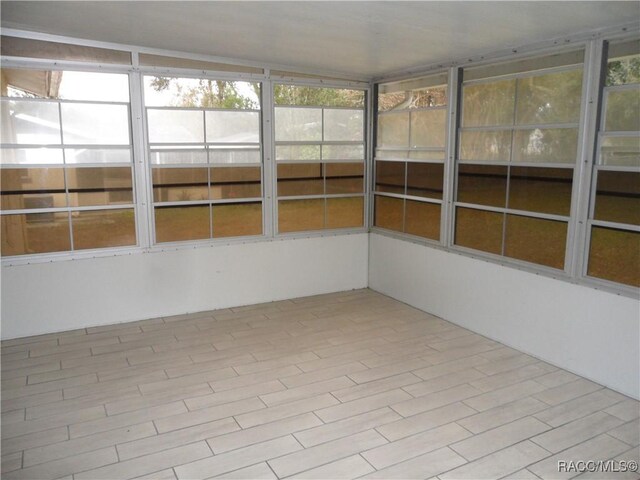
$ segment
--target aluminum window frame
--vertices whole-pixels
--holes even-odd
[[[140,72],[141,91],[140,96],[144,120],[144,145],[147,162],[146,168],[148,181],[147,186],[149,200],[148,205],[149,242],[151,248],[190,246],[205,246],[212,243],[231,239],[242,241],[266,238],[265,187],[265,163],[263,135],[263,110],[264,82],[228,73],[223,76],[214,74],[186,75],[175,71],[171,73],[164,71],[162,75],[177,79],[181,78],[234,81],[256,83],[260,84],[260,95],[258,99],[261,108],[253,108],[249,109],[237,108],[165,106],[147,106],[145,102],[145,76],[160,76],[160,72],[153,71],[149,73],[147,68]],[[158,242],[156,235],[155,208],[170,207],[206,206],[209,210],[209,237],[205,239],[195,239],[176,241]],[[207,200],[157,202],[154,197],[153,173],[155,169],[207,168],[207,189],[209,193]],[[202,126],[203,142],[150,142],[148,114],[150,110],[157,111],[193,111],[202,113]],[[258,142],[207,142],[207,111],[218,112],[243,112],[258,113]],[[230,237],[215,237],[213,230],[213,205],[236,204],[252,204],[261,203],[261,235],[241,235]],[[228,199],[211,199],[211,169],[216,167],[239,168],[260,167],[260,197],[247,197]],[[210,161],[210,146],[231,147],[246,147],[259,152],[260,161],[248,163],[222,163]],[[158,164],[150,162],[154,147],[169,147],[158,149],[162,151],[203,151],[206,156],[206,163],[178,163]]]
[[[275,164],[273,148],[272,83],[365,90],[365,164],[369,164],[371,129],[371,90],[373,86],[370,79],[341,72],[324,71],[320,73],[313,69],[286,65],[252,62],[238,59],[85,39],[7,28],[1,34],[8,36],[131,52],[131,62],[124,64],[104,64],[99,62],[45,59],[30,57],[1,57],[2,67],[114,73],[129,74],[130,126],[132,130],[136,196],[136,231],[138,245],[134,247],[112,247],[96,249],[9,256],[0,259],[3,266],[12,266],[147,253],[155,253],[279,240],[356,234],[368,232],[369,202],[364,200],[365,222],[363,228],[314,231],[274,235],[273,228],[277,221],[273,189]],[[151,237],[153,230],[151,210],[153,199],[149,186],[151,182],[146,134],[147,130],[143,101],[143,75],[195,78],[209,77],[222,80],[256,82],[262,83],[262,121],[260,127],[262,137],[263,163],[262,173],[263,177],[263,236],[225,237],[199,241],[153,244]],[[228,66],[251,67],[261,69],[262,73],[235,72],[231,69],[219,70],[203,70],[199,68],[191,68],[139,65],[139,54],[150,54],[222,64]],[[370,169],[365,168],[365,194],[369,193]],[[278,73],[272,74],[271,69],[287,74]]]
[[[464,76],[459,84],[460,115],[457,127],[457,148],[455,162],[455,184],[451,217],[451,242],[449,247],[452,251],[462,248],[465,252],[472,249],[455,244],[455,233],[456,213],[458,208],[471,208],[476,210],[502,213],[503,217],[501,249],[501,254],[494,254],[487,252],[481,252],[482,257],[493,258],[504,258],[514,262],[527,264],[535,268],[540,268],[545,271],[554,270],[568,275],[572,263],[571,246],[573,242],[573,217],[578,189],[579,169],[581,154],[581,146],[583,142],[581,126],[583,122],[585,101],[588,81],[587,73],[588,45],[575,48],[576,53],[584,49],[583,63],[552,67],[472,80],[465,83]],[[516,112],[518,101],[517,80],[524,78],[530,78],[576,70],[582,70],[580,101],[577,122],[550,123],[546,124],[516,124]],[[545,169],[560,168],[572,171],[572,177],[570,213],[566,216],[514,209],[509,207],[508,202],[511,183],[511,167],[531,167]],[[507,226],[506,221],[508,215],[516,215],[529,218],[558,221],[566,223],[566,239],[564,253],[564,265],[562,269],[556,269],[548,266],[505,256]],[[465,86],[492,83],[512,78],[516,83],[513,99],[513,113],[511,117],[512,125],[492,125],[476,127],[462,127],[465,108],[463,98]],[[577,135],[575,162],[571,163],[535,162],[517,162],[513,160],[515,141],[515,132],[534,129],[564,129],[576,129]],[[505,207],[497,207],[461,202],[457,200],[457,183],[459,176],[458,170],[460,165],[502,166],[507,169],[505,200]],[[511,131],[510,140],[509,161],[500,161],[465,160],[460,158],[462,135],[466,131]],[[531,58],[544,58],[545,54]]]
[[[595,128],[593,134],[595,138],[591,161],[589,165],[590,175],[586,199],[585,218],[581,221],[584,225],[584,249],[581,256],[578,273],[582,279],[590,284],[618,290],[623,293],[636,294],[640,289],[630,285],[592,276],[588,274],[593,227],[601,227],[630,232],[640,233],[640,225],[594,219],[595,213],[598,177],[601,171],[640,173],[640,166],[604,165],[602,157],[602,143],[605,138],[640,138],[640,130],[606,130],[608,100],[610,92],[639,90],[640,82],[620,85],[606,86],[605,79],[608,68],[609,59],[608,45],[610,41],[630,41],[639,38],[637,34],[632,34],[627,36],[608,38],[604,40],[600,48],[597,62],[600,66],[599,81],[596,86],[597,106],[593,121]]]
[[[623,41],[636,38],[640,29],[637,25],[627,25],[596,33],[568,37],[562,41],[554,40],[510,50],[448,63],[450,91],[450,99],[448,161],[445,165],[445,195],[447,211],[443,219],[445,237],[442,244],[418,237],[373,226],[373,218],[370,231],[381,235],[515,269],[632,298],[640,298],[640,289],[617,283],[583,276],[582,271],[586,264],[589,246],[586,236],[588,209],[592,180],[592,167],[593,157],[596,153],[597,131],[599,124],[595,126],[598,98],[597,79],[601,72],[600,62],[602,46],[605,40]],[[568,268],[561,270],[467,248],[453,245],[455,210],[453,204],[453,194],[457,189],[457,162],[452,161],[457,157],[459,116],[461,109],[461,88],[458,88],[457,75],[462,68],[469,66],[486,66],[514,61],[531,59],[581,49],[585,50],[580,120],[578,124],[578,147],[576,164],[547,164],[551,168],[573,168],[572,208],[570,212],[565,266],[569,260]],[[441,72],[442,64],[415,70],[397,75],[388,75],[375,80],[374,87],[381,83],[409,80]],[[474,162],[466,161],[465,164],[507,166],[508,162]],[[515,166],[542,167],[541,163],[518,162]],[[370,203],[375,201],[372,188]],[[635,136],[627,133],[618,136]],[[526,216],[530,212],[518,212]],[[373,116],[374,127],[377,116]],[[606,170],[615,170],[614,166]]]
[[[451,141],[451,126],[452,116],[457,111],[452,105],[452,100],[457,94],[457,72],[439,69],[431,72],[427,75],[417,75],[416,79],[427,77],[437,78],[441,76],[446,78],[446,83],[437,83],[424,88],[446,88],[446,94],[447,104],[430,107],[406,108],[399,110],[374,111],[376,141],[372,148],[371,211],[371,231],[378,231],[402,238],[414,239],[418,242],[434,246],[445,246],[448,238],[447,232],[450,203],[449,199],[450,193],[448,173],[450,169],[452,147],[455,148]],[[429,111],[445,110],[445,136],[444,147],[411,147],[412,112]],[[441,199],[408,195],[408,167],[410,163],[443,165],[443,193]],[[405,232],[406,222],[406,210],[407,200],[439,205],[440,211],[439,239],[427,238]],[[383,116],[409,113],[407,137],[407,147],[389,146],[380,148],[377,144],[378,117]],[[402,231],[388,229],[375,225],[375,197],[383,197],[394,198],[403,200],[402,225]],[[378,161],[404,163],[404,194],[376,191]],[[442,152],[442,160],[409,158],[412,151]],[[406,152],[407,158],[396,158],[390,157],[380,158],[376,155],[378,151],[391,151]],[[380,82],[376,85],[396,82]],[[418,90],[423,88],[414,88]]]
[[[287,77],[279,77],[272,80],[270,92],[272,125],[271,132],[271,150],[272,160],[271,176],[273,236],[278,239],[291,238],[306,238],[310,236],[318,236],[359,233],[368,232],[370,211],[369,198],[369,178],[371,150],[370,132],[371,114],[370,98],[371,94],[371,85],[360,85],[349,82],[338,82],[310,79],[294,79]],[[277,169],[279,164],[287,165],[357,163],[363,165],[363,193],[343,194],[326,194],[326,173],[323,167],[323,194],[284,196],[278,195],[278,180]],[[362,227],[329,228],[284,232],[279,232],[279,202],[284,201],[324,199],[324,226],[327,221],[327,200],[333,198],[362,198],[363,204]],[[356,90],[363,92],[363,106],[359,108],[348,106],[275,104],[274,94],[276,85],[284,85],[304,87]],[[322,110],[321,140],[305,141],[284,141],[276,140],[275,133],[275,112],[278,107],[302,109],[318,109]],[[325,130],[324,117],[324,109],[337,110],[361,110],[363,119],[363,136],[362,141],[324,141]],[[277,146],[320,145],[320,160],[277,160],[276,153]],[[323,159],[323,145],[362,145],[364,150],[362,159]]]
[[[76,256],[92,256],[104,251],[127,252],[138,249],[143,245],[139,203],[140,186],[137,180],[136,158],[132,105],[134,94],[132,83],[131,66],[125,71],[117,65],[108,64],[99,68],[84,68],[85,64],[81,62],[57,62],[50,60],[42,60],[8,59],[2,58],[2,66],[14,69],[28,70],[65,71],[127,75],[127,80],[129,101],[110,101],[28,97],[19,97],[1,96],[2,103],[14,100],[30,103],[48,103],[56,105],[59,130],[59,143],[1,143],[0,152],[10,149],[52,149],[60,150],[62,163],[0,164],[0,174],[4,170],[47,168],[61,168],[63,172],[66,206],[28,209],[4,209],[0,211],[1,216],[34,214],[41,213],[67,213],[69,228],[69,250],[28,254],[2,256],[2,264],[22,263],[40,259],[47,260],[61,258],[76,258]],[[113,144],[93,143],[89,144],[73,143],[65,144],[62,109],[62,104],[91,105],[112,105],[126,107],[127,129],[128,144]],[[132,203],[80,206],[71,206],[69,196],[68,170],[72,169],[95,168],[127,168],[131,170]],[[98,211],[131,210],[134,216],[134,231],[136,243],[131,245],[78,249],[74,246],[73,212]],[[66,151],[75,149],[102,150],[129,150],[130,161],[125,163],[102,163],[98,162],[68,163],[66,159]]]

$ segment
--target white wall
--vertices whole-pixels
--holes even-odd
[[[501,342],[635,398],[640,398],[640,305],[637,300],[566,282],[376,234],[370,234],[369,286],[373,289],[459,325]]]
[[[251,304],[367,287],[368,234],[359,234],[270,241],[174,251],[2,267],[2,338],[6,339],[106,324]]]

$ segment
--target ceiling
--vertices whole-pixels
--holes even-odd
[[[388,2],[230,2],[226,1],[186,2],[127,1],[123,2],[74,2],[2,1],[1,26],[88,39],[232,58],[269,65],[286,65],[321,72],[342,73],[363,78],[378,77],[407,68],[433,64],[525,45],[571,34],[636,22],[640,19],[640,2],[632,1],[543,1],[469,2],[456,1]]]

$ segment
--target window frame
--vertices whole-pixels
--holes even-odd
[[[132,180],[135,190],[136,246],[113,247],[9,256],[2,257],[0,261],[3,266],[11,266],[147,253],[153,253],[287,239],[348,235],[367,232],[369,209],[368,195],[370,178],[369,159],[371,131],[369,113],[371,109],[371,81],[345,75],[334,78],[314,74],[271,72],[268,65],[225,58],[86,40],[12,29],[3,29],[3,35],[21,38],[42,40],[67,44],[112,49],[131,53],[131,64],[103,64],[98,62],[44,59],[33,57],[0,57],[3,68],[15,68],[61,70],[127,74],[129,79],[129,122],[134,174]],[[262,99],[260,128],[262,156],[262,183],[263,231],[262,235],[238,237],[226,237],[189,241],[153,243],[153,192],[151,188],[150,161],[147,145],[147,126],[143,96],[145,75],[191,78],[206,78],[234,81],[257,82],[262,84]],[[275,83],[289,83],[304,86],[365,90],[364,126],[365,148],[365,169],[363,207],[364,211],[364,226],[356,229],[346,228],[279,234],[274,234],[274,222],[278,221],[274,214],[274,159],[272,89]],[[140,65],[139,55],[148,53],[183,60],[203,61],[230,67],[222,70],[203,70],[192,68]],[[257,68],[264,73],[248,72]]]
[[[396,75],[388,75],[372,80],[341,75],[335,79],[319,76],[313,72],[296,74],[271,71],[268,65],[225,58],[87,40],[5,28],[2,35],[116,50],[131,53],[131,63],[113,64],[94,62],[21,57],[2,57],[2,67],[116,73],[129,74],[131,147],[133,153],[137,247],[118,247],[2,257],[1,262],[4,266],[167,251],[300,237],[305,238],[357,233],[369,231],[525,271],[634,298],[640,298],[640,291],[636,288],[591,277],[585,275],[588,251],[587,224],[590,211],[594,174],[593,162],[599,152],[598,123],[601,96],[598,79],[602,73],[603,48],[606,41],[626,41],[637,37],[640,30],[637,26],[623,26],[568,36],[560,40],[555,39],[506,51],[498,51],[445,64],[413,68]],[[452,195],[456,173],[452,171],[457,142],[456,127],[459,122],[457,76],[460,66],[481,66],[566,52],[579,47],[585,48],[585,79],[582,86],[589,91],[582,100],[582,113],[579,124],[579,160],[574,178],[574,191],[579,186],[578,201],[572,201],[568,255],[572,262],[565,273],[512,259],[452,248]],[[149,160],[146,153],[146,126],[141,102],[144,74],[200,78],[204,75],[222,79],[262,82],[263,197],[265,219],[263,237],[240,240],[233,238],[220,238],[200,243],[184,242],[174,245],[151,245],[149,205],[153,193],[149,191]],[[278,218],[274,215],[275,153],[272,124],[273,120],[272,87],[274,83],[361,89],[366,91],[365,154],[365,228],[356,230],[316,231],[277,235],[271,230]],[[449,73],[449,107],[447,153],[444,174],[442,243],[373,227],[373,184],[375,163],[373,159],[377,119],[375,107],[377,84],[410,79],[444,71]],[[207,70],[148,65],[140,66],[138,54],[151,54],[232,66],[263,69],[261,74],[241,69]]]
[[[273,80],[269,91],[272,123],[273,127],[270,131],[271,149],[271,165],[272,219],[273,237],[278,238],[305,238],[313,236],[331,236],[343,234],[365,233],[369,231],[369,221],[371,208],[369,199],[371,175],[371,153],[372,149],[370,128],[371,120],[371,85],[356,85],[349,83],[320,80],[281,77]],[[359,108],[351,107],[315,105],[311,106],[297,105],[276,105],[274,98],[274,92],[276,85],[284,85],[304,87],[346,89],[363,91],[364,99],[362,108],[363,116],[363,142],[349,141],[324,141],[324,109],[360,110]],[[329,194],[282,196],[278,195],[278,180],[277,169],[279,164],[322,164],[359,163],[363,163],[363,192],[351,194]],[[334,198],[363,198],[363,222],[362,227],[328,228],[288,232],[279,232],[279,201],[309,200],[324,200],[324,220],[326,225],[327,199]],[[315,109],[322,109],[322,139],[318,141],[298,141],[276,140],[275,129],[275,111],[279,106],[284,108]],[[284,145],[297,145],[319,145],[321,152],[320,160],[294,160],[276,161],[276,147]],[[362,144],[364,149],[363,160],[329,160],[325,161],[322,157],[322,145],[357,145]],[[323,185],[327,182],[323,175]]]
[[[599,112],[598,103],[599,99],[598,80],[602,72],[601,67],[602,49],[605,41],[622,41],[637,38],[639,29],[632,32],[626,28],[610,33],[604,32],[574,41],[567,41],[567,46],[559,46],[558,42],[545,46],[533,46],[508,53],[496,54],[493,58],[487,55],[452,64],[448,67],[449,81],[449,120],[447,160],[445,164],[444,206],[446,210],[443,214],[444,235],[441,243],[419,237],[374,226],[371,217],[371,232],[436,249],[559,280],[633,298],[640,298],[640,289],[622,284],[586,276],[588,249],[587,221],[591,208],[592,174],[594,157],[598,154],[599,142],[597,134],[600,124],[595,124]],[[570,212],[568,216],[567,245],[565,256],[565,268],[561,270],[516,259],[453,245],[455,215],[454,198],[457,187],[458,150],[459,146],[458,131],[461,124],[462,92],[458,75],[462,67],[488,66],[520,60],[526,61],[580,49],[584,49],[583,76],[580,117],[577,124],[578,134],[576,162],[565,166],[574,170]],[[376,80],[375,89],[380,84],[395,81],[408,80],[443,72],[435,68],[431,70],[420,70],[399,76],[387,76]],[[373,112],[374,144],[378,112]],[[374,184],[372,184],[369,203],[374,204]],[[566,165],[548,163],[547,167],[562,167]],[[549,67],[542,70],[566,69],[566,67]],[[529,165],[519,162],[516,166]],[[527,216],[531,216],[530,212],[522,212]],[[372,170],[376,162],[372,160]],[[501,162],[505,167],[509,162]],[[531,166],[541,167],[539,163]],[[481,162],[485,166],[491,163]],[[485,207],[489,212],[492,207]],[[542,217],[548,214],[538,214]]]
[[[264,145],[263,117],[264,105],[264,80],[231,73],[219,74],[211,72],[202,72],[201,74],[187,73],[174,69],[165,69],[161,72],[150,70],[145,67],[140,69],[139,81],[140,85],[140,100],[143,113],[143,129],[147,200],[149,248],[153,250],[174,249],[183,247],[206,246],[217,243],[257,241],[266,238],[268,217],[266,208],[265,183],[266,161]],[[212,199],[210,194],[208,200],[157,202],[154,197],[153,174],[154,169],[203,168],[207,170],[207,189],[211,191],[211,169],[217,166],[226,166],[231,167],[235,165],[242,167],[259,167],[261,180],[261,197],[222,199]],[[144,82],[147,76],[161,76],[177,78],[236,81],[260,84],[260,109],[234,109],[199,107],[150,106],[145,105]],[[209,207],[209,238],[158,242],[156,236],[156,222],[155,215],[156,207],[205,206]],[[193,111],[202,113],[203,142],[150,142],[148,114],[149,110],[160,111]],[[261,203],[262,234],[258,235],[248,235],[228,237],[213,237],[213,205],[244,203]],[[232,143],[207,141],[206,135],[207,125],[206,120],[207,112],[247,112],[258,113],[258,142],[246,142]],[[209,146],[233,146],[258,148],[260,163],[222,164],[209,162]],[[180,151],[179,146],[192,147],[195,151],[199,146],[206,155],[206,163],[156,164],[151,162],[151,152],[157,147],[168,147],[165,151]]]
[[[439,247],[445,247],[448,241],[451,203],[450,198],[452,187],[450,182],[453,154],[455,147],[456,136],[451,134],[451,129],[456,120],[458,73],[457,69],[438,69],[425,74],[409,77],[409,80],[413,79],[446,77],[446,83],[435,83],[432,88],[446,87],[446,94],[447,104],[443,106],[425,107],[396,111],[400,113],[409,112],[408,140],[406,148],[391,147],[382,149],[377,146],[378,126],[378,117],[388,115],[394,110],[379,112],[377,103],[378,85],[385,83],[396,83],[393,81],[376,83],[375,108],[372,112],[373,122],[372,154],[371,169],[372,173],[370,201],[371,218],[370,219],[371,231],[378,231],[395,237],[409,239],[418,243]],[[394,198],[403,200],[402,230],[405,229],[407,201],[413,201],[440,206],[440,236],[438,240],[380,227],[375,225],[375,200],[376,196]],[[431,111],[434,110],[445,110],[445,144],[443,148],[437,147],[411,147],[411,114],[415,111]],[[442,199],[406,195],[409,163],[443,165],[443,190]],[[405,164],[404,194],[376,191],[377,167],[379,161],[397,162]],[[421,151],[442,152],[444,160],[435,160],[413,159],[409,158],[411,151]],[[407,151],[407,158],[397,159],[378,158],[376,153],[380,150],[385,151]]]
[[[626,166],[604,165],[601,157],[602,143],[605,138],[640,138],[640,131],[606,131],[605,127],[608,97],[610,91],[639,90],[640,83],[607,86],[605,82],[608,68],[609,55],[608,46],[610,42],[622,43],[640,39],[637,32],[632,34],[607,37],[598,44],[594,57],[593,68],[597,69],[596,78],[593,83],[593,94],[595,106],[591,120],[593,127],[590,133],[592,137],[592,148],[588,164],[588,182],[582,199],[585,207],[579,222],[583,225],[582,231],[584,248],[581,253],[577,267],[577,273],[579,277],[585,284],[627,295],[636,297],[640,296],[640,288],[589,275],[588,270],[593,228],[598,227],[609,228],[624,231],[640,233],[640,225],[594,219],[598,178],[600,171],[640,173],[640,166]]]
[[[2,216],[11,215],[23,215],[43,213],[68,213],[70,250],[17,255],[2,256],[2,265],[18,263],[20,264],[63,259],[94,257],[103,253],[112,254],[126,254],[140,249],[143,244],[144,229],[141,221],[140,200],[142,194],[138,180],[136,164],[139,158],[136,146],[133,117],[134,79],[129,66],[124,68],[110,64],[98,67],[78,62],[67,63],[48,60],[8,60],[2,57],[2,68],[38,71],[61,71],[95,73],[118,74],[127,76],[127,85],[128,101],[79,100],[73,99],[17,97],[2,96],[2,101],[16,100],[31,103],[51,103],[56,105],[60,130],[59,143],[34,144],[30,143],[2,143],[2,149],[40,148],[59,149],[63,162],[52,164],[0,164],[0,173],[4,170],[11,169],[62,168],[65,186],[66,206],[25,209],[2,209]],[[62,108],[63,104],[94,105],[113,105],[126,107],[128,125],[127,134],[128,144],[108,144],[98,143],[84,144],[64,142],[64,133]],[[96,168],[128,168],[131,172],[131,183],[132,201],[128,203],[103,205],[71,206],[69,198],[70,194],[66,175],[70,169]],[[131,210],[134,215],[134,231],[136,243],[132,245],[74,249],[73,219],[72,212],[108,211],[111,210]],[[130,161],[126,163],[66,163],[65,150],[80,149],[82,148],[101,150],[128,150],[130,154]]]
[[[454,175],[453,205],[451,215],[451,239],[450,248],[454,251],[462,251],[475,254],[484,258],[500,259],[508,264],[525,265],[544,272],[567,275],[571,267],[572,257],[571,249],[574,224],[573,220],[576,206],[581,152],[583,142],[581,126],[585,112],[587,84],[587,45],[584,45],[584,63],[531,70],[464,82],[463,75],[459,87],[460,115],[456,135],[457,142]],[[517,87],[514,93],[514,111],[511,125],[491,125],[476,127],[462,127],[462,119],[464,114],[463,89],[464,85],[476,85],[512,79],[516,82],[520,79],[578,70],[583,71],[580,98],[580,108],[577,122],[517,125],[515,113],[518,99]],[[572,171],[571,201],[569,215],[564,215],[528,211],[510,208],[506,203],[504,207],[497,207],[460,202],[456,199],[460,165],[502,166],[507,168],[506,187],[506,196],[508,200],[512,167],[559,168]],[[548,266],[506,256],[506,222],[509,215],[521,216],[534,219],[558,221],[565,223],[567,228],[564,255],[564,264],[562,270]],[[534,162],[516,162],[512,160],[515,143],[515,132],[530,130],[535,128],[548,129],[560,128],[575,129],[578,134],[576,145],[576,155],[573,163]],[[489,211],[503,214],[502,254],[493,254],[454,244],[455,234],[456,213],[458,208],[468,208],[483,211]],[[460,159],[461,139],[463,131],[511,131],[510,146],[510,157],[508,161],[472,161]],[[535,55],[531,60],[544,57],[547,55]]]

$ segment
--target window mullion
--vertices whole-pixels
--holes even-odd
[[[136,209],[136,222],[138,245],[148,249],[152,244],[153,220],[150,181],[149,175],[150,171],[149,166],[148,149],[146,148],[145,119],[143,104],[143,79],[140,73],[134,72],[129,75],[131,98],[130,114],[135,181],[134,182]]]
[[[604,50],[604,43],[600,40],[592,40],[587,44],[585,54],[584,87],[582,101],[582,115],[580,121],[580,136],[578,148],[578,160],[574,177],[574,185],[572,193],[572,208],[570,216],[565,269],[571,277],[576,278],[582,277],[586,272],[586,265],[588,254],[588,220],[594,161],[598,127],[599,106],[602,100],[600,90],[603,72],[607,70],[603,63],[606,56]]]

